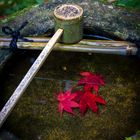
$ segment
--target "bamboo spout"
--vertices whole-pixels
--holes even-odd
[[[61,51],[79,52],[99,53],[108,54],[126,55],[136,55],[138,49],[135,44],[129,42],[123,41],[112,41],[96,40],[92,40],[84,39],[79,42],[80,43],[72,44],[66,44],[56,43],[54,49],[54,50]],[[39,37],[28,37],[26,38],[34,41],[32,42],[21,42],[19,39],[19,42],[17,44],[18,48],[21,49],[38,50],[42,50],[44,47],[46,42],[47,42],[51,39],[48,37],[49,38]],[[5,48],[5,49],[9,48],[9,45],[11,38],[2,38],[1,36],[0,41],[0,48]]]

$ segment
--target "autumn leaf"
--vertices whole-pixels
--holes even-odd
[[[69,113],[74,114],[73,110],[71,109],[75,108],[79,108],[81,113],[84,114],[89,109],[91,109],[93,112],[98,113],[99,109],[98,105],[100,104],[102,105],[106,105],[106,102],[103,97],[100,96],[98,92],[100,87],[105,85],[105,82],[102,76],[98,74],[95,74],[91,72],[83,72],[79,74],[84,77],[80,79],[77,84],[67,91],[65,93],[61,92],[59,94],[57,97],[57,99],[59,102],[59,111],[62,116],[63,111],[65,111]],[[94,89],[95,92],[93,93],[92,89]]]
[[[65,111],[69,113],[74,114],[73,110],[72,109],[72,108],[76,108],[79,107],[79,104],[74,101],[74,99],[77,95],[76,94],[72,94],[71,91],[71,90],[66,91],[65,93],[61,92],[59,94],[57,97],[57,99],[59,102],[59,111],[62,116],[63,111]]]
[[[105,82],[102,76],[97,74],[95,74],[91,72],[83,72],[79,74],[84,77],[82,78],[78,81],[78,85],[84,85],[85,91],[89,91],[93,88],[96,93],[98,92],[100,86],[104,86],[105,84]]]
[[[80,111],[83,115],[87,110],[89,107],[93,112],[97,113],[99,108],[98,109],[98,104],[106,105],[106,101],[100,96],[97,94],[92,94],[92,93],[88,91],[89,92],[85,92],[83,96],[81,98],[79,103]]]

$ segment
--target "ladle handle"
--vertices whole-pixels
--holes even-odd
[[[63,32],[63,30],[62,29],[58,29],[51,39],[49,41],[36,60],[22,80],[12,95],[7,102],[3,108],[0,113],[0,127],[1,127],[9,115],[20,98],[34,77],[37,72],[38,72],[40,68],[43,64],[47,57],[49,55],[58,39],[59,39]]]

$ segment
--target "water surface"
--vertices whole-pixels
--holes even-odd
[[[124,137],[133,135],[140,127],[140,101],[140,87],[139,89],[140,81],[140,62],[137,58],[121,56],[111,55],[92,54],[82,53],[56,52],[52,52],[25,92],[2,128],[12,133],[21,139],[26,140],[32,139],[37,140],[74,140],[78,139],[83,140],[113,140],[124,139]],[[61,91],[66,90],[75,84],[80,77],[79,72],[83,71],[89,71],[102,74],[104,77],[106,82],[106,86],[100,89],[100,92],[107,102],[107,106],[105,108],[100,106],[100,114],[97,115],[89,110],[83,118],[76,109],[77,115],[73,116],[66,113],[65,112],[61,118],[58,109],[58,103],[56,99],[56,94]],[[1,78],[1,84],[4,86],[1,90],[1,108],[10,96],[28,70],[39,53],[38,51],[19,51],[9,62],[4,71],[3,76],[3,81]]]

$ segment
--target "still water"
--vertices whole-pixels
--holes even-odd
[[[23,95],[0,131],[5,131],[5,135],[11,135],[12,139],[20,139],[27,140],[31,139],[38,140],[91,140],[95,139],[98,140],[123,140],[125,136],[130,136],[140,129],[140,101],[140,87],[139,89],[140,81],[140,63],[139,59],[131,57],[95,54],[60,52],[52,52]],[[56,97],[58,92],[67,90],[75,84],[80,77],[79,73],[83,71],[89,71],[102,74],[105,79],[106,83],[105,87],[101,88],[100,92],[107,102],[107,107],[100,107],[100,114],[98,115],[88,110],[85,116],[81,116],[76,109],[76,116],[70,115],[66,113],[61,117],[58,111],[58,103]],[[13,57],[6,66],[3,72],[0,80],[1,87],[0,96],[1,108],[8,99],[36,58],[40,52],[36,51],[18,51]]]

